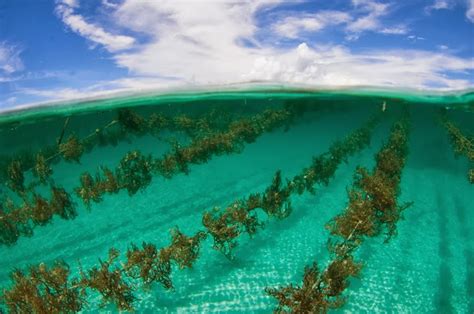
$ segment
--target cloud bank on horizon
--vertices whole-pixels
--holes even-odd
[[[113,92],[172,86],[209,85],[254,81],[280,82],[320,86],[370,86],[447,90],[471,88],[474,84],[474,0],[419,0],[405,1],[383,0],[286,1],[282,0],[209,0],[205,1],[159,0],[154,1],[138,0],[62,0],[50,1],[26,0],[21,2],[13,1],[0,7],[0,108],[11,107],[26,103],[93,96]]]

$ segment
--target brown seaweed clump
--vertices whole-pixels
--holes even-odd
[[[54,213],[52,208],[49,204],[47,200],[38,194],[34,193],[33,198],[31,203],[25,203],[26,208],[25,210],[30,213],[31,219],[35,225],[45,225],[50,222]]]
[[[7,184],[13,191],[21,193],[25,191],[24,180],[25,180],[21,161],[19,160],[14,160],[8,165],[7,172],[8,180]]]
[[[121,126],[126,130],[133,133],[139,134],[143,134],[146,130],[147,124],[146,125],[146,120],[141,116],[135,112],[129,109],[120,109],[118,112],[118,117],[117,119]]]
[[[236,210],[239,211],[240,207],[229,207],[224,210],[220,210],[219,208],[215,208],[211,211],[206,211],[202,218],[202,223],[207,230],[208,233],[212,236],[214,241],[213,248],[219,251],[231,260],[233,258],[232,251],[238,245],[236,240],[242,232],[242,224],[238,222],[242,220],[241,214],[235,214]]]
[[[100,268],[94,267],[87,272],[87,274],[81,271],[81,275],[80,286],[84,289],[90,289],[95,290],[102,295],[102,304],[103,306],[109,303],[114,303],[119,310],[133,311],[133,304],[135,297],[131,286],[125,282],[122,276],[122,270],[118,267],[111,269],[115,261],[119,257],[119,252],[115,249],[109,249],[109,256],[107,261],[100,260]]]
[[[93,201],[97,203],[101,201],[102,191],[97,187],[99,186],[94,179],[91,174],[86,172],[82,174],[80,180],[81,186],[75,189],[76,194],[82,199],[86,206],[86,207],[90,208],[90,202]]]
[[[4,244],[8,246],[15,244],[18,239],[21,235],[28,236],[32,236],[32,229],[29,223],[29,216],[27,212],[22,208],[16,208],[11,201],[7,201],[4,205],[0,203],[0,244]]]
[[[474,163],[474,137],[472,136],[470,137],[462,133],[462,132],[453,122],[448,120],[447,116],[442,116],[441,122],[447,131],[456,156],[463,156],[467,157],[470,163]],[[469,182],[474,184],[474,169],[470,168],[467,175]]]
[[[205,212],[202,219],[202,223],[206,228],[208,233],[212,236],[214,241],[213,248],[221,252],[229,259],[233,259],[233,250],[237,245],[237,239],[242,233],[246,232],[251,237],[257,232],[258,228],[263,227],[263,223],[259,221],[256,213],[251,210],[255,209],[249,206],[252,200],[248,202],[239,201],[235,202],[223,210],[216,208],[209,212]]]
[[[327,152],[313,158],[311,166],[303,170],[302,173],[294,177],[291,182],[290,180],[291,188],[296,190],[299,195],[306,191],[313,193],[315,192],[314,187],[317,183],[327,186],[329,182],[334,176],[340,164],[347,159],[370,144],[371,135],[374,128],[380,121],[380,116],[377,114],[369,119],[363,126],[357,129],[343,139],[333,143]]]
[[[171,230],[172,240],[170,246],[163,248],[160,252],[160,257],[165,260],[169,260],[173,261],[177,264],[180,269],[188,268],[192,268],[193,263],[195,262],[199,255],[200,246],[202,241],[206,239],[207,235],[206,233],[201,231],[197,232],[193,237],[189,237],[184,234],[176,227]]]
[[[42,153],[38,153],[36,156],[35,160],[35,164],[33,170],[33,175],[39,179],[42,184],[46,183],[49,178],[52,174],[53,172],[47,161],[45,157]]]
[[[75,218],[77,214],[75,206],[69,193],[66,192],[64,188],[53,186],[51,188],[51,198],[49,206],[50,206],[53,213],[59,216],[63,219],[69,220]]]
[[[117,176],[109,169],[106,167],[101,167],[102,175],[99,171],[93,178],[90,173],[86,172],[82,174],[80,179],[81,185],[75,189],[76,194],[82,199],[87,208],[91,208],[90,207],[91,200],[97,203],[102,200],[102,196],[106,193],[111,193],[109,194],[117,193],[120,189],[120,188]]]
[[[65,160],[68,161],[74,161],[78,163],[80,162],[80,159],[85,150],[83,145],[79,139],[75,135],[71,135],[66,142],[60,144],[59,147],[59,151],[62,155]]]
[[[11,275],[13,286],[9,289],[3,291],[2,300],[10,313],[38,313],[42,314],[57,313],[73,313],[81,310],[84,303],[82,297],[75,281],[69,281],[70,272],[69,267],[66,263],[58,262],[51,267],[42,264],[30,267],[29,274],[16,269]]]
[[[117,179],[119,186],[124,188],[128,190],[129,195],[134,195],[141,189],[147,186],[151,183],[152,177],[151,169],[152,170],[151,156],[145,156],[139,151],[134,151],[127,153],[121,161],[116,173]]]
[[[292,210],[290,199],[291,193],[291,189],[282,186],[281,171],[278,170],[275,175],[270,186],[265,191],[262,196],[261,207],[269,217],[275,217],[279,219],[283,219],[287,217],[291,214]]]
[[[171,266],[170,259],[162,256],[161,252],[157,250],[156,246],[152,244],[143,243],[141,249],[134,245],[127,251],[127,263],[123,266],[128,275],[136,279],[140,278],[144,282],[145,287],[149,287],[152,283],[157,282],[161,283],[165,289],[173,289],[173,284],[171,278]]]
[[[277,288],[265,288],[266,293],[277,299],[278,304],[274,311],[276,313],[325,313],[329,310],[341,307],[346,302],[342,294],[349,285],[349,278],[358,276],[361,268],[361,265],[354,262],[352,256],[342,258],[337,258],[330,263],[324,272],[321,273],[316,262],[310,267],[306,267],[303,277],[303,282],[301,286],[295,286],[291,284],[288,286]]]
[[[333,235],[339,236],[344,239],[343,243],[336,247],[336,251],[350,242],[349,246],[357,246],[362,242],[363,238],[377,236],[385,229],[387,236],[386,241],[396,234],[396,224],[401,217],[401,213],[412,203],[400,205],[396,202],[399,191],[399,185],[408,150],[408,120],[404,118],[394,124],[388,141],[376,155],[376,165],[371,174],[367,169],[360,167],[356,170],[354,186],[349,192],[349,203],[344,212],[333,219],[327,226]]]

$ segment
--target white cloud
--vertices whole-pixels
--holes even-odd
[[[130,72],[130,77],[110,82],[104,82],[87,89],[75,90],[38,91],[43,97],[72,98],[86,95],[98,95],[105,92],[142,89],[189,84],[221,84],[257,80],[330,86],[363,85],[421,88],[434,88],[457,89],[472,86],[472,80],[452,78],[451,73],[465,73],[473,68],[474,60],[455,57],[444,51],[431,52],[412,50],[374,50],[363,53],[355,53],[345,47],[332,45],[311,47],[303,43],[296,47],[284,49],[263,45],[255,36],[259,26],[255,18],[257,11],[282,1],[273,0],[243,1],[236,2],[231,0],[190,2],[177,0],[149,1],[124,0],[111,10],[112,17],[119,28],[147,35],[145,42],[129,44],[134,48],[123,52],[110,49],[110,43],[103,43],[112,53],[112,60]],[[274,29],[290,38],[302,31],[316,31],[329,25],[342,23],[352,37],[367,31],[389,34],[407,34],[408,28],[402,25],[390,27],[382,24],[382,17],[389,13],[389,5],[370,0],[353,0],[355,18],[332,11],[325,11],[306,16],[302,21],[290,18],[275,24]],[[243,40],[255,44],[251,47],[242,44]],[[416,40],[422,39],[411,34],[407,39]],[[89,39],[90,34],[78,33]],[[101,28],[106,35],[111,33]]]
[[[347,25],[347,30],[354,33],[360,33],[366,31],[375,31],[381,28],[381,23],[380,18],[388,14],[389,12],[389,4],[385,3],[380,3],[376,1],[370,0],[352,0],[352,3],[355,8],[361,12],[365,13],[365,15],[356,19],[352,22]]]
[[[453,0],[434,0],[433,4],[429,6],[428,5],[425,9],[428,13],[432,11],[432,10],[436,10],[449,9],[453,8],[454,4]]]
[[[329,26],[342,24],[350,21],[351,17],[348,13],[339,11],[321,11],[315,14],[307,14],[303,16],[292,16],[288,17],[274,25],[273,28],[277,34],[284,37],[293,38],[297,38],[300,33],[306,31],[313,31],[311,32],[319,31]]]
[[[21,51],[17,46],[11,45],[6,42],[0,42],[0,83],[11,82],[16,80],[19,72],[24,70],[24,65],[20,57]]]
[[[351,41],[359,38],[363,32],[374,32],[389,35],[400,35],[407,34],[409,30],[406,25],[385,26],[382,22],[382,18],[390,13],[391,4],[378,2],[373,0],[352,0],[353,9],[346,12],[342,11],[322,11],[312,14],[296,14],[287,17],[273,25],[273,29],[278,35],[288,38],[297,38],[303,32],[318,32],[329,26],[335,26],[342,25],[346,33],[346,39]]]
[[[468,8],[466,12],[466,16],[473,24],[474,22],[474,0],[466,0],[467,2],[467,8]]]
[[[165,77],[174,77],[192,81],[196,78],[202,82],[211,82],[220,81],[225,82],[238,80],[244,71],[252,66],[255,57],[266,50],[265,48],[248,48],[239,43],[244,39],[255,42],[253,36],[257,28],[254,19],[254,13],[260,8],[277,2],[266,0],[238,2],[230,1],[218,1],[198,2],[194,6],[184,1],[139,2],[131,0],[126,0],[116,12],[115,17],[122,27],[129,27],[136,31],[147,32],[152,38],[150,42],[139,47],[132,52],[119,53],[114,57],[118,65],[126,68],[138,75],[154,75],[158,73]],[[206,12],[206,14],[195,14],[198,12]]]
[[[384,28],[379,31],[380,33],[384,34],[403,35],[408,33],[409,31],[409,30],[406,26],[400,25],[399,26],[391,27]]]
[[[57,14],[61,17],[62,21],[75,32],[93,42],[104,46],[109,51],[113,52],[129,48],[135,43],[135,39],[131,37],[122,35],[116,35],[108,32],[99,26],[88,22],[80,15],[73,12],[79,5],[77,0],[61,0],[57,2],[56,10]]]
[[[300,83],[323,86],[358,86],[362,85],[419,88],[426,88],[441,87],[445,89],[466,88],[473,85],[468,80],[450,79],[446,77],[445,72],[464,72],[468,70],[474,70],[474,59],[463,59],[443,54],[419,51],[405,51],[397,50],[375,51],[363,54],[355,54],[344,48],[336,46],[330,46],[319,49],[313,49],[302,43],[296,49],[277,56],[262,57],[257,59],[247,79],[252,80],[264,80]]]

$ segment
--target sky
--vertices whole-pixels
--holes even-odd
[[[111,93],[166,88],[177,88],[251,82],[273,82],[320,87],[368,86],[447,91],[474,88],[474,0],[313,0],[309,1],[289,0],[7,0],[0,0],[0,109],[51,101],[107,95]]]

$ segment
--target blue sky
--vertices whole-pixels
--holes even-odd
[[[135,91],[169,87],[224,84],[253,81],[283,82],[316,86],[379,86],[420,89],[454,90],[474,87],[474,0],[322,0],[302,1],[256,0],[251,1],[211,0],[203,1],[155,0],[0,0],[0,109],[40,102],[103,95],[119,91]]]

